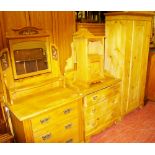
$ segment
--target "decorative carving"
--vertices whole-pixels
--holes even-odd
[[[3,71],[7,69],[9,67],[8,60],[7,51],[4,51],[1,57],[1,61],[2,69]]]
[[[58,60],[58,53],[56,48],[53,44],[52,47],[52,57],[54,60]]]
[[[30,35],[39,34],[40,29],[41,30],[43,30],[35,27],[23,27],[25,28],[17,29],[11,29],[14,31],[17,33],[19,34],[17,35]]]
[[[85,38],[91,38],[95,37],[93,34],[88,31],[89,30],[85,28],[81,28],[76,32],[74,34],[74,38],[82,38],[80,37]]]

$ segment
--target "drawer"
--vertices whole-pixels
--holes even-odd
[[[112,112],[108,112],[110,113],[107,113],[104,115],[97,116],[93,118],[87,118],[85,121],[85,130],[86,134],[91,134],[89,133],[97,132],[95,131],[99,128],[103,128],[103,129],[109,126],[108,125],[112,120],[113,122],[112,116]]]
[[[95,130],[95,127],[96,129],[99,125],[99,122],[97,117],[93,117],[95,118],[86,118],[85,121],[85,132],[93,132],[91,131]]]
[[[64,143],[77,143],[80,142],[79,134],[78,136],[76,132],[74,133],[70,136],[65,137],[65,139],[62,142]],[[61,141],[60,141],[61,142]]]
[[[52,111],[45,113],[36,117],[31,120],[32,125],[32,129],[34,132],[41,129],[46,127],[50,125],[51,126],[55,126],[55,124],[56,124],[62,120],[69,119],[69,118],[78,117],[78,102],[73,102],[75,103],[68,104]]]
[[[57,130],[58,129],[54,128],[48,127],[50,128],[46,128],[43,130],[38,131],[40,132],[34,133],[34,142],[39,143],[45,143],[56,142],[57,140]]]
[[[64,122],[58,122],[58,124],[54,124],[56,125],[54,127],[50,126],[49,126],[44,129],[40,130],[36,132],[34,132],[34,141],[37,142],[65,142],[70,139],[72,138],[73,143],[74,141],[74,137],[78,136],[79,138],[79,119],[75,119],[73,120],[67,120]]]
[[[60,108],[56,110],[56,118],[60,120],[64,120],[74,117],[78,117],[79,113],[79,107],[78,103],[80,102],[73,102],[75,103],[68,104],[64,106],[63,106]]]
[[[98,91],[93,93],[86,96],[85,96],[84,100],[85,104],[84,103],[85,107],[90,106],[99,102],[101,102],[107,98],[109,96],[113,96],[118,93],[119,93],[119,85],[114,85],[116,86],[105,88],[106,89],[102,89]]]

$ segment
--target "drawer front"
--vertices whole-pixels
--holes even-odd
[[[73,134],[73,135],[66,137],[65,138],[62,142],[63,143],[76,143],[80,142],[79,135],[78,136],[76,132],[74,133]],[[60,142],[61,142],[61,141],[60,140]]]
[[[64,105],[66,106],[63,106],[60,108],[56,110],[56,115],[57,113],[56,118],[60,120],[60,121],[63,120],[69,119],[73,117],[78,117],[79,113],[79,107],[78,103],[80,102],[73,102],[75,103]]]
[[[57,132],[56,128],[51,129],[53,128],[47,128],[43,130],[38,131],[40,132],[34,133],[34,142],[37,143],[45,143],[56,142],[57,138]]]
[[[42,129],[50,125],[51,126],[55,126],[56,123],[62,120],[68,119],[74,117],[78,117],[78,102],[74,102],[74,103],[69,104],[61,107],[52,111],[46,113],[38,116],[34,118],[31,120],[32,124],[32,129],[34,132],[38,130]]]
[[[85,124],[85,129],[86,135],[88,135],[95,132],[99,129],[104,129],[109,126],[110,123],[115,122],[113,121],[117,119],[116,118],[120,115],[120,108],[121,106],[119,105],[120,99],[120,94],[116,91],[115,92],[115,94],[111,94],[106,96],[103,101],[97,100],[99,101],[95,103],[84,108]],[[119,91],[119,90],[116,86],[116,89],[113,89]]]
[[[119,85],[115,85],[115,86],[103,89],[91,94],[87,95],[84,99],[85,104],[84,102],[85,107],[90,106],[99,102],[101,102],[105,100],[107,96],[112,96],[118,93],[119,93]]]
[[[93,132],[99,125],[99,120],[98,122],[99,118],[100,117],[96,117],[92,118],[89,118],[85,119],[85,133],[88,134],[89,132]]]
[[[34,132],[34,141],[37,142],[68,142],[66,141],[70,142],[72,142],[70,141],[75,142],[76,138],[77,140],[79,136],[79,119],[73,119],[75,120],[70,121],[72,120],[67,120],[64,122],[57,122],[59,123],[54,125],[56,126],[49,126],[44,129],[37,131],[39,132]]]
[[[74,142],[79,142],[80,138],[80,132],[79,123],[79,119],[74,119],[76,120],[65,122],[59,129],[59,133],[63,133],[61,135],[61,137],[59,137],[59,142],[69,143]]]

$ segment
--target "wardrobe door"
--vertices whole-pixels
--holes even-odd
[[[147,35],[148,33],[146,29],[147,27],[147,22],[145,21],[137,21],[135,20],[133,24],[132,39],[132,47],[131,45],[132,52],[131,50],[130,64],[129,83],[128,101],[127,112],[129,112],[136,108],[141,104],[144,104],[140,102],[143,102],[144,94],[141,92],[144,92],[145,78],[144,78],[146,75],[146,69],[147,65],[146,65],[148,53],[149,52],[145,52],[148,51],[148,43],[147,45],[148,40],[146,39],[148,39]]]
[[[150,43],[151,27],[151,22],[148,22],[148,20],[145,24],[145,33],[144,33],[145,35],[142,54],[142,59],[141,63],[142,63],[141,67],[140,76],[141,77],[140,84],[140,101],[139,99],[140,105],[143,105],[144,99],[144,95],[145,91],[143,90],[145,90],[146,82],[147,66],[148,62],[149,46],[150,44],[148,43]],[[154,84],[153,85],[154,87]]]
[[[106,23],[106,35],[105,54],[105,69],[111,73],[114,77],[120,78],[122,82],[121,87],[121,106],[122,104],[121,111],[122,115],[126,113],[126,109],[128,101],[128,100],[129,79],[130,63],[131,51],[132,37],[133,23],[132,21],[122,20],[107,20]]]

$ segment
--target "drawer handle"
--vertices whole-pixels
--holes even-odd
[[[67,114],[71,112],[71,109],[66,109],[65,111],[64,109],[64,114]]]
[[[96,111],[96,109],[92,109],[92,113],[95,113]]]
[[[67,125],[66,124],[65,129],[68,129],[72,127],[72,123],[71,123]]]
[[[43,136],[42,137],[43,140],[47,140],[47,139],[51,138],[51,133],[49,133]]]
[[[92,97],[93,99],[94,100],[95,100],[99,97],[97,95]]]
[[[72,137],[71,139],[67,140],[66,143],[72,143],[73,141]]]
[[[46,123],[49,119],[49,117],[47,118],[43,118],[45,119],[40,120],[41,125],[42,124]]]

